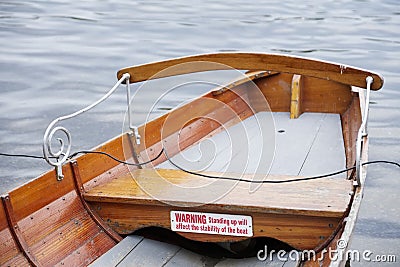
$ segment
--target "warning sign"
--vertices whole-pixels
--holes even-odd
[[[252,217],[244,215],[219,214],[211,213],[193,212],[181,211],[170,211],[171,228],[173,231],[184,232],[197,233],[212,234],[236,236],[242,236],[251,237],[253,236],[252,223]]]

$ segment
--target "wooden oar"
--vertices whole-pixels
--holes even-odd
[[[374,80],[371,89],[376,90],[380,89],[383,85],[383,79],[379,74],[369,71],[341,64],[300,57],[275,54],[253,53],[217,53],[213,54],[207,54],[184,57],[141,65],[124,68],[118,71],[117,76],[119,80],[124,73],[129,73],[131,83],[153,79],[178,75],[205,71],[214,70],[230,69],[232,68],[242,70],[264,70],[291,73],[303,75],[330,80],[358,87],[366,88],[366,76],[372,76]],[[204,64],[187,64],[166,70],[168,68],[182,63],[197,62],[195,61],[204,62]],[[209,64],[211,63],[220,63],[218,64]]]

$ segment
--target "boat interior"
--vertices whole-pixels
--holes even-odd
[[[54,265],[73,264],[77,266],[92,264],[100,266],[104,264],[122,265],[142,260],[151,265],[175,264],[185,259],[204,261],[204,256],[189,251],[203,252],[206,243],[216,252],[215,244],[235,257],[254,256],[256,251],[249,240],[264,238],[280,242],[280,246],[298,250],[313,249],[318,251],[334,242],[343,230],[343,224],[351,206],[355,190],[352,170],[328,176],[324,175],[354,166],[356,159],[356,137],[362,121],[363,93],[349,84],[291,72],[262,71],[250,69],[237,80],[214,89],[138,127],[99,146],[93,150],[106,153],[133,164],[120,163],[103,155],[85,154],[73,159],[62,167],[63,179],[58,181],[54,170],[2,197],[0,209],[0,265]],[[209,234],[180,231],[171,232],[171,211],[189,211],[252,216],[251,236]],[[207,258],[213,265],[221,260]],[[319,175],[324,177],[307,179]],[[223,264],[230,265],[229,259]]]

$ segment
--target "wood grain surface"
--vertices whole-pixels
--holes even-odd
[[[252,70],[265,70],[290,73],[303,75],[335,81],[345,84],[366,88],[366,77],[372,76],[374,80],[372,85],[372,89],[377,90],[381,88],[383,84],[383,78],[378,74],[365,70],[345,65],[325,61],[285,55],[258,53],[237,53],[222,53],[198,55],[179,58],[141,65],[125,68],[118,71],[117,76],[119,80],[125,72],[130,74],[130,81],[131,83],[153,79],[203,71],[227,69]],[[201,62],[198,64],[192,64],[188,65],[183,63],[190,63],[193,62]],[[169,68],[181,64],[181,67]]]

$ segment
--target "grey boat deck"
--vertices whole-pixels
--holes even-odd
[[[272,256],[272,261],[268,258],[264,261],[258,260],[258,257],[239,259],[216,259],[198,254],[177,246],[157,241],[144,238],[139,236],[132,235],[125,238],[105,254],[90,265],[92,267],[117,266],[123,267],[134,266],[165,266],[169,267],[176,266],[194,266],[192,267],[207,266],[223,267],[234,266],[257,266],[292,267],[296,266],[297,262],[290,260],[288,256],[286,261],[282,261],[277,259],[276,255]]]
[[[173,157],[172,161],[185,168],[190,170],[224,172],[270,174],[277,175],[310,176],[332,172],[345,168],[346,163],[340,118],[339,114],[304,113],[297,119],[289,119],[289,113],[283,112],[271,113],[261,112],[253,116],[211,137],[206,138]],[[164,169],[176,169],[168,160],[156,167]],[[274,122],[272,125],[272,117]],[[271,126],[275,125],[275,129]]]
[[[304,113],[297,119],[291,120],[288,113],[273,113],[275,128],[271,133],[262,122],[267,120],[270,115],[265,112],[257,113],[257,117],[251,117],[236,125],[231,127],[228,132],[221,132],[205,139],[172,158],[172,160],[192,170],[237,172],[242,170],[246,173],[262,173],[311,176],[327,173],[345,168],[345,156],[340,117],[336,114]],[[290,260],[285,262],[277,259],[272,260],[260,261],[257,257],[241,259],[216,259],[197,254],[177,246],[144,238],[139,236],[132,235],[127,237],[108,252],[94,262],[91,266],[230,266],[296,266],[296,262]],[[252,158],[248,160],[248,155],[261,155],[261,150],[265,150],[261,144],[262,143],[270,150],[257,159]],[[168,162],[164,162],[156,167],[167,169],[176,169]],[[259,162],[269,161],[268,167],[259,167]],[[243,138],[243,126],[249,139]],[[233,146],[232,144],[239,144],[238,148]],[[266,130],[266,134],[258,129]],[[344,175],[338,175],[335,177],[344,177]],[[245,166],[240,164],[245,161]],[[210,154],[216,156],[210,158]],[[230,165],[232,161],[237,163]],[[248,153],[243,153],[244,149]],[[250,142],[242,140],[251,140]],[[214,153],[206,153],[210,151]]]

